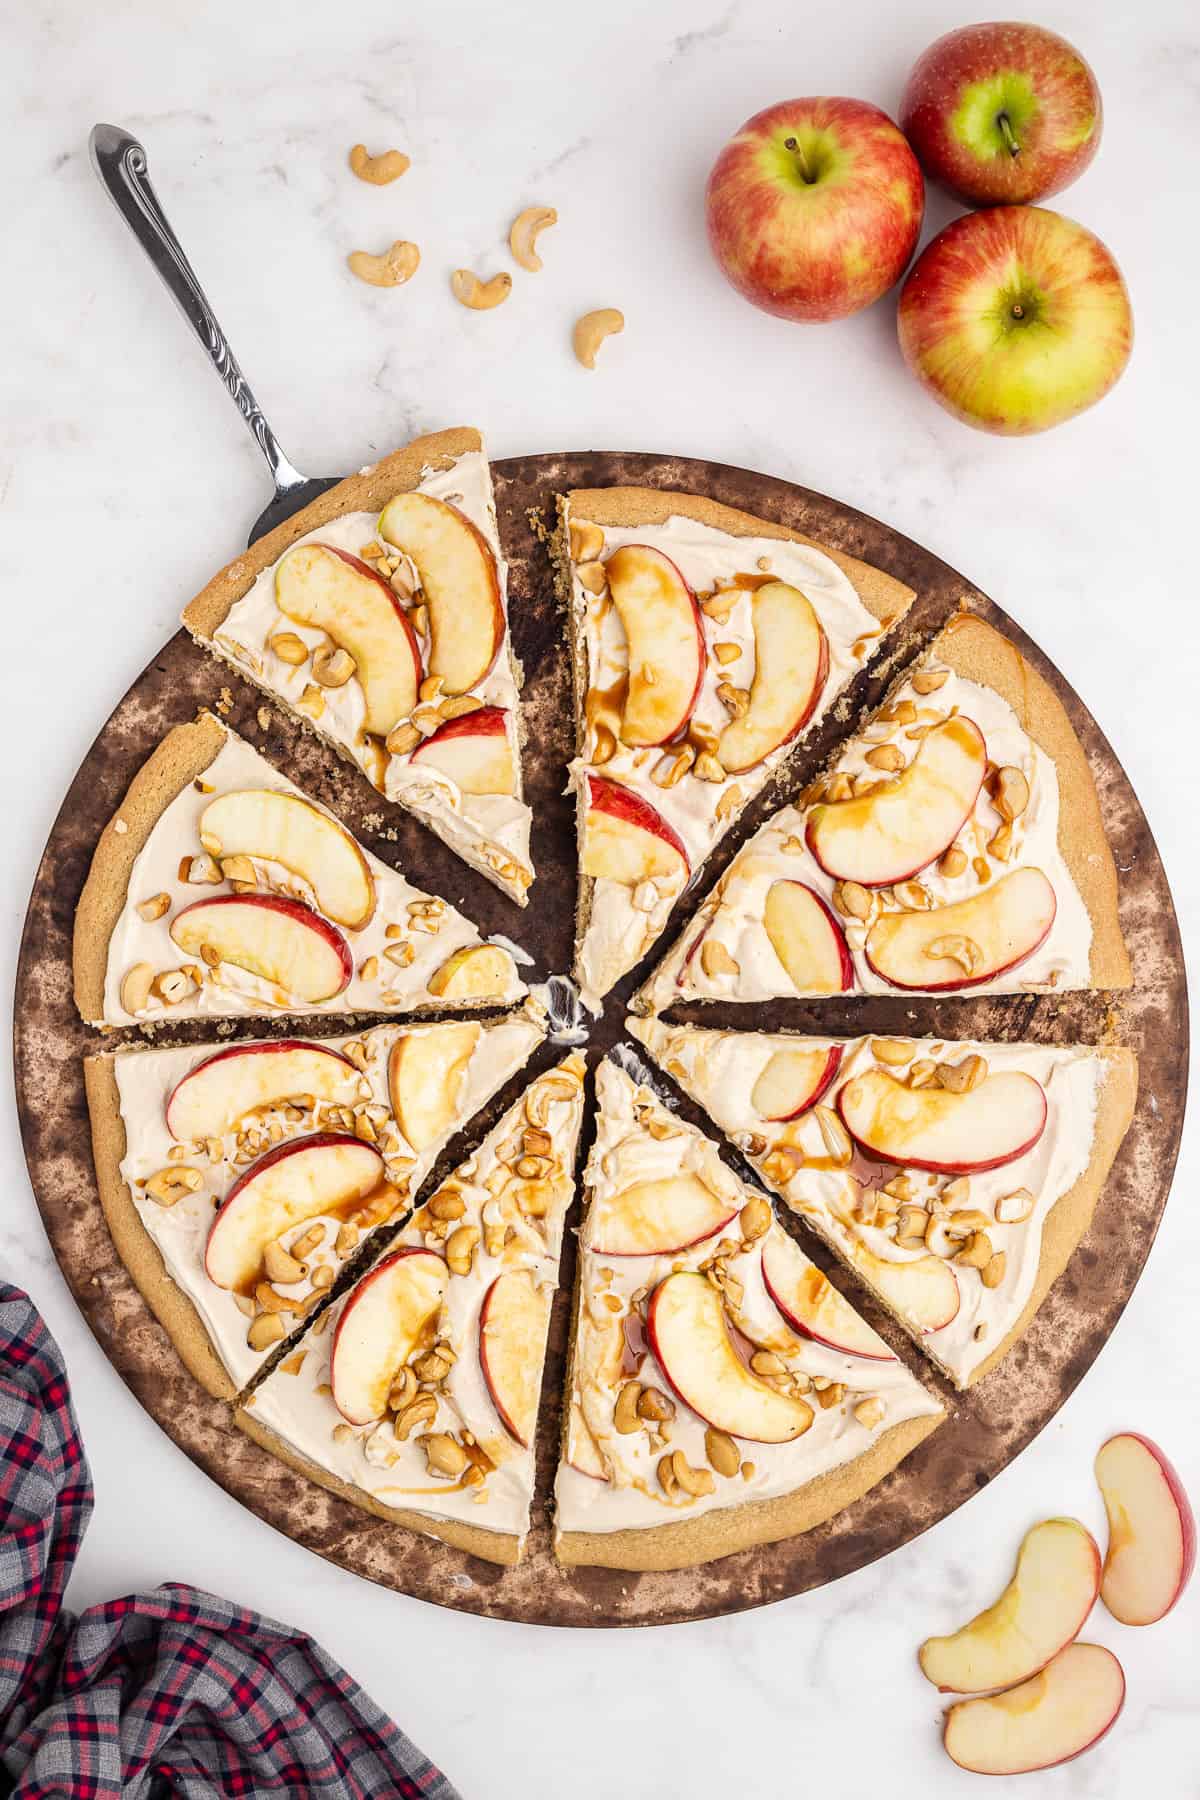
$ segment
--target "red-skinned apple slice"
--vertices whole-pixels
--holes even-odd
[[[1016,870],[968,899],[928,911],[884,913],[872,926],[865,943],[866,960],[873,971],[896,988],[935,992],[971,989],[993,980],[1021,964],[1042,945],[1049,933],[1057,910],[1053,887],[1041,870],[1030,867]],[[950,950],[970,947],[971,971]]]
[[[790,1047],[774,1052],[757,1077],[751,1096],[751,1103],[762,1118],[775,1122],[784,1122],[794,1119],[817,1103],[835,1078],[844,1053],[841,1045],[819,1048]]]
[[[739,1209],[691,1173],[633,1184],[599,1203],[594,1246],[596,1253],[616,1257],[671,1254],[699,1243],[719,1232],[735,1218]]]
[[[682,884],[690,873],[690,863],[682,840],[656,809],[631,788],[603,777],[590,775],[581,867],[584,874],[594,878],[607,878],[632,886],[651,878],[676,879]]]
[[[1036,1672],[1077,1636],[1094,1604],[1100,1586],[1101,1560],[1097,1544],[1084,1526],[1072,1518],[1055,1517],[1033,1526],[1022,1540],[1013,1577],[997,1601],[950,1636],[929,1638],[919,1649],[919,1663],[925,1677],[943,1692],[977,1693],[1018,1683]]]
[[[504,708],[482,707],[471,713],[449,720],[412,752],[411,763],[436,769],[450,778],[463,793],[474,795],[502,794],[511,796],[516,790],[515,766],[506,727],[508,714]]]
[[[633,747],[656,746],[677,735],[690,719],[701,689],[706,654],[702,618],[694,595],[674,562],[654,548],[636,544],[619,547],[604,564],[613,604],[625,630],[628,648],[628,682],[620,729],[621,741]]]
[[[453,953],[431,976],[428,985],[430,993],[436,997],[453,1001],[480,1000],[488,998],[502,998],[511,990],[516,978],[515,967],[511,955],[499,945],[482,943],[463,947]]]
[[[443,1137],[452,1127],[458,1115],[465,1076],[483,1029],[478,1023],[462,1021],[408,1032],[397,1038],[390,1053],[388,1068],[389,1095],[396,1122],[411,1147],[419,1154]]]
[[[1196,1528],[1193,1512],[1177,1472],[1159,1446],[1137,1433],[1121,1433],[1107,1440],[1096,1457],[1095,1470],[1108,1517],[1109,1537],[1100,1593],[1107,1610],[1124,1625],[1154,1624],[1173,1608],[1190,1580],[1196,1560]]]
[[[170,926],[171,939],[184,951],[199,958],[207,947],[222,962],[236,966],[284,990],[290,998],[313,1004],[335,997],[347,987],[355,970],[348,945],[337,928],[302,903],[283,896],[253,895],[217,896],[196,902],[178,912]]]
[[[399,720],[409,716],[417,702],[422,673],[419,643],[395,594],[383,579],[363,561],[330,545],[311,543],[296,546],[281,559],[276,572],[276,601],[283,615],[305,625],[322,630],[355,659],[355,674],[364,694],[364,729],[384,737]]]
[[[882,1259],[859,1242],[844,1249],[847,1259],[871,1286],[885,1305],[910,1328],[926,1335],[942,1329],[956,1317],[961,1304],[957,1279],[950,1265],[933,1254],[902,1260]]]
[[[770,943],[797,991],[806,994],[830,994],[848,991],[853,983],[853,964],[842,928],[822,896],[809,886],[791,879],[774,881],[766,896],[763,924]]]
[[[924,738],[912,762],[895,781],[870,794],[843,801],[815,805],[809,812],[805,831],[808,847],[820,867],[834,879],[854,881],[866,887],[887,885],[911,877],[930,864],[950,846],[973,811],[987,769],[987,753],[983,735],[970,719],[957,715],[932,728]]]
[[[401,1249],[383,1260],[355,1286],[344,1307],[333,1338],[330,1356],[330,1382],[335,1406],[352,1425],[364,1425],[382,1417],[396,1373],[419,1346],[440,1309],[450,1276],[444,1260],[430,1251],[414,1247]]]
[[[351,1061],[335,1049],[303,1040],[285,1040],[280,1042],[232,1046],[205,1059],[180,1080],[168,1098],[165,1110],[166,1127],[177,1141],[222,1136],[250,1111],[276,1106],[299,1094],[311,1095],[318,1101],[344,1100],[353,1095],[358,1073]]]
[[[496,1278],[485,1296],[480,1314],[479,1351],[481,1368],[492,1400],[507,1432],[522,1448],[532,1443],[540,1395],[543,1353],[547,1334],[553,1290],[548,1286],[537,1286],[529,1269],[505,1272]]]
[[[655,1290],[648,1307],[646,1329],[651,1348],[670,1386],[685,1405],[715,1428],[751,1442],[790,1443],[810,1428],[814,1413],[804,1400],[778,1392],[754,1375],[739,1358],[730,1337],[719,1292],[698,1272],[682,1271],[668,1276]]]
[[[766,1236],[761,1258],[764,1285],[786,1323],[801,1336],[852,1356],[873,1361],[896,1361],[888,1347],[781,1229],[776,1228]]]
[[[382,1182],[385,1168],[379,1150],[348,1134],[319,1133],[282,1143],[265,1153],[234,1183],[210,1226],[205,1253],[205,1272],[218,1287],[247,1293],[257,1278],[266,1246],[291,1228],[319,1215],[350,1216]]]
[[[795,738],[812,717],[830,670],[828,641],[810,601],[799,589],[778,580],[758,586],[751,603],[755,646],[755,670],[746,713],[729,724],[720,736],[717,757],[728,774],[743,773]]]
[[[469,519],[452,504],[416,491],[395,496],[380,514],[379,535],[408,556],[415,565],[429,614],[431,644],[429,673],[442,676],[446,694],[459,695],[476,685],[489,672],[504,637],[504,617],[496,560],[486,540]]]
[[[987,1775],[1017,1774],[1054,1767],[1081,1755],[1105,1735],[1121,1712],[1125,1697],[1125,1676],[1117,1657],[1103,1646],[1078,1642],[1068,1645],[1037,1674],[1006,1692],[958,1703],[947,1709],[942,1741],[947,1754],[962,1769]]]
[[[950,1174],[982,1173],[1011,1163],[1034,1147],[1045,1129],[1048,1108],[1044,1090],[1034,1078],[1018,1070],[991,1074],[972,1090],[957,1094],[938,1087],[912,1089],[883,1069],[872,1069],[844,1084],[837,1095],[837,1107],[846,1129],[868,1155],[911,1169]]]
[[[577,1399],[571,1398],[566,1448],[566,1460],[571,1468],[593,1479],[607,1482],[608,1468],[584,1417]]]
[[[225,792],[207,805],[199,821],[199,837],[205,849],[218,859],[240,854],[276,862],[307,882],[321,911],[337,923],[358,931],[368,923],[376,906],[374,882],[364,856],[346,829],[301,796],[273,790],[254,789]]]

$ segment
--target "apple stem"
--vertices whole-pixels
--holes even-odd
[[[1020,146],[1013,131],[1007,114],[1002,112],[997,119],[997,123],[1011,158],[1016,158],[1020,152]]]
[[[802,178],[807,184],[812,184],[815,179],[815,175],[810,169],[803,150],[798,140],[794,136],[785,139],[785,148],[796,156]]]

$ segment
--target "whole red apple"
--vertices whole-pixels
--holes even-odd
[[[850,315],[873,303],[900,278],[916,245],[924,212],[924,184],[919,165],[898,126],[873,104],[845,98],[807,98],[780,103],[752,117],[723,149],[709,177],[706,198],[708,233],[716,259],[733,286],[754,304],[779,317],[800,321],[826,321]]]
[[[1099,146],[1102,126],[1101,98],[1093,72],[1080,53],[1056,33],[1028,23],[979,23],[945,34],[917,62],[906,85],[900,112],[902,127],[927,174],[970,205],[1013,204],[1040,200],[1064,189],[1085,170]]]
[[[1101,399],[1122,374],[1130,355],[1133,327],[1129,296],[1120,270],[1105,245],[1087,229],[1049,209],[1001,206],[954,219],[924,250],[901,289],[898,318],[900,346],[911,369],[935,399],[965,423],[1003,435],[1031,434],[1065,421]]]

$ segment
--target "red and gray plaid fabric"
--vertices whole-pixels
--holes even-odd
[[[63,1607],[64,1591],[91,1512],[93,1491],[60,1353],[27,1295],[0,1282],[0,1791],[21,1800],[152,1800],[281,1795],[318,1800],[457,1800],[456,1791],[338,1665],[310,1638],[214,1596],[175,1583],[93,1607],[76,1620]]]

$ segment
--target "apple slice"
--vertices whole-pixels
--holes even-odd
[[[807,816],[806,835],[807,846],[822,869],[835,879],[854,881],[866,887],[886,885],[911,877],[930,864],[950,846],[973,810],[987,769],[987,747],[979,728],[967,717],[955,716],[929,730],[912,762],[897,779],[873,793],[849,800],[814,805]]]
[[[321,1044],[300,1040],[284,1040],[273,1043],[236,1045],[206,1058],[181,1079],[167,1099],[164,1118],[171,1136],[179,1141],[224,1136],[247,1112],[276,1106],[301,1093],[326,1102],[344,1100],[353,1095],[359,1072],[342,1053]]]
[[[993,980],[1021,964],[1039,948],[1049,934],[1057,910],[1054,889],[1042,871],[1029,867],[1019,869],[965,900],[923,912],[909,911],[882,914],[871,928],[865,943],[866,960],[873,971],[896,988],[934,992],[969,989]]]
[[[337,928],[302,903],[285,897],[252,894],[220,896],[200,900],[180,910],[169,927],[172,940],[189,955],[201,958],[207,949],[222,963],[229,963],[283,990],[289,998],[313,1004],[335,997],[347,987],[355,970],[349,948]]]
[[[540,1395],[543,1357],[554,1289],[547,1285],[537,1286],[529,1269],[509,1271],[497,1277],[486,1293],[480,1313],[479,1346],[480,1363],[486,1385],[505,1429],[517,1443],[526,1448],[532,1443]]]
[[[348,1134],[319,1133],[285,1142],[264,1153],[232,1186],[209,1229],[205,1254],[205,1272],[217,1287],[248,1293],[258,1277],[266,1247],[291,1228],[317,1216],[349,1217],[383,1181],[384,1165],[378,1149]]]
[[[779,580],[758,586],[751,603],[755,646],[755,668],[747,711],[723,730],[716,755],[728,774],[741,773],[753,767],[778,748],[793,740],[812,717],[828,676],[830,646],[812,604],[800,590]]]
[[[806,994],[830,994],[848,991],[853,983],[853,964],[843,930],[825,900],[813,888],[792,879],[774,881],[766,896],[763,924],[770,943],[797,991]]]
[[[843,1048],[839,1045],[822,1048],[790,1047],[774,1052],[757,1077],[751,1095],[751,1104],[762,1118],[776,1123],[794,1119],[818,1102],[833,1081],[842,1060]]]
[[[625,630],[628,649],[628,681],[619,734],[625,744],[636,747],[656,746],[679,734],[690,718],[700,694],[706,657],[703,623],[695,597],[676,565],[657,549],[635,544],[619,547],[604,564],[613,604]]]
[[[419,1154],[442,1138],[452,1127],[459,1114],[463,1085],[469,1064],[482,1033],[481,1025],[471,1022],[445,1024],[405,1033],[396,1039],[390,1054],[388,1068],[389,1095],[396,1122],[412,1149]]]
[[[1045,1129],[1048,1107],[1044,1090],[1034,1078],[1017,1070],[988,1075],[975,1089],[957,1094],[938,1087],[912,1089],[884,1069],[872,1069],[844,1084],[837,1095],[837,1109],[849,1133],[868,1155],[905,1167],[940,1174],[983,1173],[1009,1164],[1035,1147]]]
[[[1157,1623],[1176,1604],[1192,1575],[1196,1557],[1196,1530],[1193,1512],[1177,1472],[1159,1447],[1138,1433],[1121,1433],[1107,1440],[1096,1457],[1095,1470],[1108,1517],[1109,1541],[1099,1595],[1110,1613],[1126,1626]]]
[[[516,792],[515,766],[506,727],[508,714],[504,708],[482,707],[471,713],[449,720],[427,738],[412,752],[411,763],[436,769],[451,779],[462,793],[474,795],[500,794],[511,795]]]
[[[602,1481],[608,1481],[608,1468],[584,1417],[582,1410],[577,1399],[572,1398],[570,1404],[565,1452],[566,1460],[570,1467],[591,1478]]]
[[[1003,1693],[957,1703],[947,1710],[942,1745],[953,1761],[965,1770],[990,1775],[1016,1774],[1050,1768],[1081,1755],[1104,1736],[1120,1714],[1125,1700],[1125,1678],[1120,1662],[1110,1650],[1090,1643],[1071,1643],[1031,1678]]]
[[[1101,1560],[1097,1544],[1083,1525],[1071,1518],[1057,1516],[1031,1527],[1022,1541],[1013,1577],[997,1601],[954,1634],[925,1640],[919,1651],[920,1666],[927,1679],[944,1692],[978,1693],[1019,1682],[1037,1671],[1077,1636],[1094,1604],[1100,1586]]]
[[[652,878],[685,881],[690,873],[690,862],[682,840],[656,809],[631,788],[606,778],[588,775],[589,790],[581,865],[583,874],[595,878],[607,878],[633,887]]]
[[[241,854],[278,863],[305,881],[312,890],[317,907],[332,920],[353,930],[361,929],[369,922],[375,907],[375,888],[367,862],[351,836],[339,823],[300,796],[268,789],[228,791],[209,803],[198,822],[201,845],[217,859]]]
[[[801,1336],[858,1358],[875,1361],[897,1361],[885,1343],[868,1325],[781,1229],[777,1228],[766,1237],[761,1257],[762,1274],[767,1291],[786,1323]]]
[[[809,1429],[814,1414],[804,1400],[775,1390],[752,1373],[736,1354],[726,1323],[723,1304],[717,1290],[699,1272],[681,1271],[668,1276],[655,1290],[648,1307],[646,1327],[649,1343],[668,1383],[683,1403],[709,1424],[734,1436],[757,1442],[778,1443],[791,1442]]]
[[[408,717],[416,706],[422,673],[419,643],[396,595],[383,579],[363,561],[330,545],[309,543],[296,546],[281,559],[276,571],[276,601],[281,613],[297,622],[322,630],[353,657],[365,707],[364,730],[384,737],[398,721]]]
[[[934,1333],[952,1322],[959,1310],[960,1296],[957,1279],[949,1264],[933,1254],[901,1261],[881,1258],[861,1243],[854,1242],[842,1252],[889,1309],[911,1329],[922,1334]]]
[[[443,1258],[426,1249],[403,1248],[385,1258],[355,1286],[344,1307],[332,1340],[329,1377],[335,1406],[352,1425],[365,1425],[383,1416],[394,1377],[427,1336],[440,1309],[450,1276]]]
[[[436,997],[454,1001],[479,1000],[505,997],[516,981],[515,967],[510,953],[498,945],[482,943],[463,947],[454,952],[431,976],[428,984],[429,992]]]
[[[605,1199],[599,1204],[594,1246],[597,1254],[621,1257],[669,1254],[688,1248],[718,1233],[736,1217],[739,1208],[719,1196],[695,1175],[687,1174],[639,1182]]]
[[[408,556],[416,568],[429,616],[431,643],[429,673],[442,676],[446,694],[460,695],[480,682],[492,666],[503,639],[505,623],[496,559],[486,540],[469,519],[452,504],[416,491],[398,495],[384,509],[378,524],[379,535]]]

